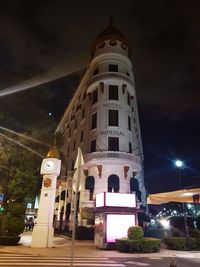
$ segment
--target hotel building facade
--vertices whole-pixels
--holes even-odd
[[[68,225],[71,218],[73,186],[72,185],[74,166],[77,154],[78,146],[82,151],[84,159],[84,169],[85,177],[81,181],[79,197],[79,215],[78,217],[79,225],[88,225],[92,224],[92,214],[94,210],[95,197],[97,193],[108,192],[131,193],[136,192],[138,207],[146,205],[146,196],[144,183],[143,164],[143,152],[141,138],[135,87],[132,65],[129,56],[129,48],[127,40],[122,33],[111,24],[104,29],[94,42],[91,49],[91,60],[83,77],[57,128],[56,133],[57,138],[61,144],[60,149],[62,153],[62,169],[57,192],[56,205],[56,212],[57,220]]]

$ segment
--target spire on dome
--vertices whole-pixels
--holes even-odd
[[[127,46],[128,46],[128,44],[127,40],[124,35],[123,35],[121,31],[120,31],[113,25],[114,23],[114,18],[111,16],[109,19],[109,24],[99,35],[94,42],[91,49],[92,55],[94,54],[96,47],[97,44],[106,40],[112,40],[112,39],[121,41],[121,42]]]

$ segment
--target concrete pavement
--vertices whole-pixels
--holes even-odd
[[[141,258],[145,257],[154,259],[163,257],[182,258],[195,258],[200,260],[200,251],[178,251],[168,250],[163,247],[159,253],[137,254],[123,253],[113,250],[100,250],[96,248],[93,242],[89,241],[75,241],[75,245],[74,254],[75,257],[113,257],[118,258],[122,257],[131,258]],[[54,244],[53,248],[31,248],[31,243],[32,235],[31,237],[32,232],[26,232],[21,235],[20,243],[16,246],[0,246],[0,253],[7,253],[28,255],[43,256],[63,256],[70,257],[71,253],[71,239],[67,237],[63,236],[54,236]]]

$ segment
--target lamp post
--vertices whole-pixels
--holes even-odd
[[[186,211],[185,206],[185,202],[182,202],[183,215],[184,221],[184,225],[185,231],[187,242],[187,249],[189,249],[189,233],[187,223]],[[182,182],[182,173],[181,171],[184,167],[184,163],[180,160],[176,160],[175,163],[175,165],[178,169],[179,185],[181,191],[183,189]]]

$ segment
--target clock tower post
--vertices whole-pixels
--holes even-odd
[[[59,152],[54,146],[48,153],[46,158],[43,159],[40,172],[43,176],[43,179],[41,191],[40,200],[37,219],[37,223],[33,230],[31,247],[37,247],[44,248],[53,246],[53,237],[54,233],[53,222],[54,207],[55,201],[56,187],[57,177],[59,176],[61,167],[61,161],[59,158]]]

